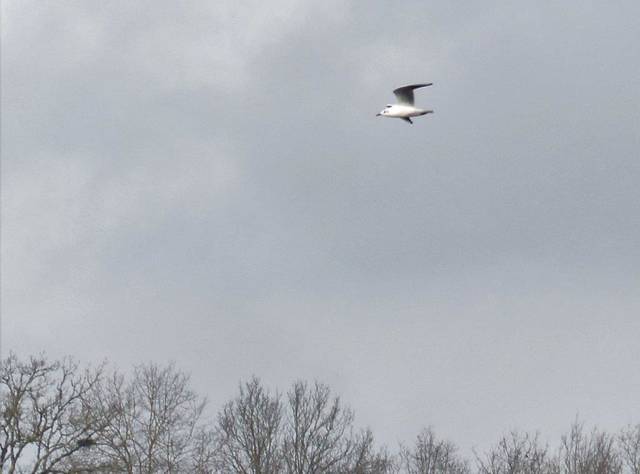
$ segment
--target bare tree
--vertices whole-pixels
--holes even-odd
[[[153,364],[135,367],[131,380],[127,381],[123,375],[114,373],[92,392],[92,405],[105,417],[104,424],[105,428],[96,438],[96,449],[104,462],[117,472],[138,473],[153,473],[208,472],[204,462],[212,456],[206,454],[210,437],[201,420],[206,401],[189,388],[189,377],[171,364],[162,368]]]
[[[350,468],[344,464],[350,460],[352,454],[357,448],[357,442],[353,432],[353,411],[342,406],[339,397],[331,397],[330,387],[316,382],[311,388],[306,382],[295,382],[288,394],[288,413],[284,439],[284,459],[287,473],[302,474],[344,472]]]
[[[249,381],[240,385],[238,397],[227,403],[219,414],[217,425],[218,438],[217,465],[218,472],[224,473],[259,474],[274,474],[280,472],[281,464],[281,454],[280,449],[282,409],[280,398],[277,394],[273,396],[263,387],[258,379],[254,377]]]
[[[392,474],[396,472],[396,468],[394,458],[384,448],[377,450],[374,445],[374,438],[371,430],[367,429],[360,432],[354,439],[354,447],[345,463],[346,468],[344,472],[352,474]]]
[[[376,452],[373,443],[373,436],[370,430],[355,432],[353,426],[353,413],[350,409],[343,407],[338,397],[332,397],[328,386],[317,383],[311,386],[304,382],[296,382],[287,395],[287,403],[283,407],[279,396],[271,394],[265,390],[258,379],[254,378],[240,386],[240,395],[225,405],[218,417],[218,448],[217,455],[219,472],[230,473],[293,473],[297,474],[328,473],[381,474],[389,472],[392,463],[389,456],[383,451]]]
[[[622,472],[622,461],[615,445],[615,437],[595,429],[590,433],[585,433],[583,424],[576,420],[572,425],[569,433],[562,436],[559,457],[563,472],[567,474],[614,474]]]
[[[539,441],[538,434],[521,433],[514,431],[507,436],[503,436],[493,448],[482,457],[476,456],[479,474],[544,474],[557,472],[557,467],[553,458],[549,453],[546,445],[542,446]]]
[[[407,474],[465,474],[469,472],[468,464],[457,455],[457,448],[452,442],[438,439],[431,428],[425,428],[417,437],[414,445],[410,447],[401,445],[399,458],[400,460],[400,466]]]
[[[47,361],[43,356],[33,357],[23,363],[13,354],[2,362],[0,373],[0,472],[22,472],[40,473],[73,472],[64,467],[66,462],[86,447],[90,447],[103,428],[84,398],[100,381],[103,368],[80,370],[76,362],[70,359],[53,362]]]
[[[217,440],[215,430],[203,428],[199,430],[197,435],[194,440],[195,441],[191,457],[191,472],[197,474],[210,474],[217,473],[216,466]]]
[[[640,424],[633,426],[630,425],[622,430],[619,436],[619,442],[622,459],[632,474],[640,474]]]

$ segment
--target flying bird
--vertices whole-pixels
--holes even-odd
[[[398,104],[389,104],[380,112],[376,116],[399,118],[411,124],[413,123],[410,117],[415,117],[428,114],[433,112],[433,110],[427,110],[418,108],[414,106],[414,90],[420,88],[433,85],[430,83],[425,83],[423,84],[419,84],[409,85],[397,88],[393,92],[397,98]]]

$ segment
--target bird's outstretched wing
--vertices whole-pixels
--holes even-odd
[[[397,99],[400,104],[410,105],[414,105],[414,89],[416,89],[432,85],[432,83],[426,83],[422,84],[409,85],[398,88],[393,91]]]

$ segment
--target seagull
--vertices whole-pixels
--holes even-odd
[[[393,92],[397,98],[398,104],[388,105],[380,112],[375,116],[381,116],[395,118],[399,118],[411,124],[413,123],[410,117],[415,117],[428,114],[433,112],[433,110],[427,110],[418,108],[414,106],[414,90],[420,88],[433,85],[431,83],[419,84],[409,85],[397,88]]]

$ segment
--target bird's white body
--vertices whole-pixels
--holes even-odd
[[[421,116],[429,113],[433,113],[433,110],[428,110],[422,109],[412,106],[399,104],[395,104],[386,107],[379,115],[390,117],[401,118],[407,118]]]
[[[393,91],[397,98],[399,103],[387,105],[377,116],[396,118],[401,118],[409,123],[413,123],[411,118],[428,114],[434,111],[418,108],[414,106],[414,95],[413,91],[416,89],[432,85],[432,83],[427,83],[425,84],[420,84],[404,86],[396,89]]]

